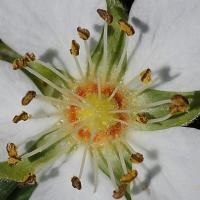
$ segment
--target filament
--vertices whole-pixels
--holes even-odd
[[[82,77],[83,79],[84,75],[83,71],[81,67],[78,59],[77,56],[73,56],[78,70],[81,77]]]

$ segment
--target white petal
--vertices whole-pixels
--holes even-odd
[[[144,160],[143,164],[138,165],[134,166],[139,170],[139,174],[140,184],[137,180],[137,184],[134,189],[136,199],[141,199],[141,195],[143,200],[152,199],[154,200],[159,199],[165,199],[196,200],[199,195],[200,197],[200,183],[199,179],[200,159],[199,160],[200,150],[199,146],[200,140],[200,131],[195,129],[189,128],[173,128],[169,129],[155,132],[138,133],[132,134],[133,148],[138,151],[144,154]],[[146,190],[142,190],[145,186]]]
[[[199,0],[193,0],[189,1],[185,0],[162,1],[156,0],[136,0],[132,7],[129,20],[133,23],[136,33],[130,40],[129,45],[128,54],[129,60],[130,58],[129,69],[127,79],[129,79],[135,74],[148,67],[152,69],[155,72],[156,76],[160,76],[162,83],[158,84],[156,88],[167,90],[178,90],[182,91],[197,90],[200,88],[200,82],[198,76],[200,73],[200,69],[199,65],[200,61],[200,33],[200,24],[199,20],[200,16],[200,4]]]
[[[71,40],[79,38],[76,29],[79,26],[88,28],[91,32],[91,39],[90,41],[93,45],[100,35],[97,33],[99,26],[103,23],[99,16],[96,13],[96,9],[100,7],[105,7],[105,1],[97,0],[85,0],[84,2],[80,0],[73,1],[67,0],[36,0],[32,1],[20,0],[17,1],[13,0],[1,0],[0,13],[0,38],[16,51],[22,54],[32,51],[33,52],[44,61],[55,64],[59,67],[64,65],[73,73],[77,73],[74,61],[71,56],[69,50],[71,47]],[[78,40],[81,44],[81,52],[84,58],[84,50],[83,41]]]
[[[30,114],[34,116],[39,113],[46,113],[46,114],[50,113],[55,112],[55,108],[48,104],[40,101],[34,100],[26,107],[21,105],[21,100],[28,90],[33,90],[39,92],[38,90],[31,80],[27,78],[27,76],[19,70],[14,71],[9,63],[0,61],[0,108],[1,112],[0,117],[0,124],[1,128],[0,135],[0,143],[1,148],[0,151],[2,155],[0,156],[2,161],[6,155],[5,151],[5,147],[6,143],[11,142],[18,144],[22,142],[27,138],[33,136],[37,134],[41,131],[46,129],[53,125],[58,119],[54,118],[39,119],[35,119],[29,120],[25,122],[20,122],[16,124],[12,123],[12,119],[16,114],[20,114],[23,110]]]
[[[71,184],[71,177],[78,175],[80,167],[82,155],[84,150],[83,148],[79,148],[78,150],[71,155],[69,159],[67,159],[65,164],[62,163],[62,167],[60,162],[56,162],[46,173],[41,179],[37,188],[31,197],[31,200],[38,200],[42,198],[52,200],[56,199],[59,200],[65,199],[76,200],[83,199],[94,200],[111,199],[112,193],[112,187],[109,180],[100,173],[99,176],[97,192],[93,194],[93,171],[89,154],[87,155],[86,162],[81,180],[82,184],[82,189],[79,191],[73,188]]]

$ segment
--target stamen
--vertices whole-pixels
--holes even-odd
[[[90,49],[88,44],[87,41],[90,36],[90,34],[89,30],[88,30],[84,28],[78,27],[77,30],[78,33],[80,38],[84,40],[84,46],[86,51],[88,63],[89,63],[90,69],[93,65],[92,58],[91,59]]]
[[[120,182],[123,184],[128,184],[134,180],[137,176],[138,174],[137,170],[132,170],[128,172],[128,173],[121,177]]]
[[[49,80],[40,74],[36,71],[35,71],[29,67],[26,67],[25,69],[32,74],[48,84],[50,86],[61,93],[61,94],[65,95],[69,95],[74,97],[80,100],[83,100],[83,98],[78,95],[77,95],[70,90],[71,89],[66,88],[64,89],[59,87]]]
[[[18,162],[19,160],[20,162],[21,158],[22,157],[18,156],[17,149],[16,145],[13,143],[8,143],[6,147],[7,152],[9,157],[8,160],[8,164],[12,166],[16,165]]]
[[[114,174],[112,167],[112,165],[110,161],[109,154],[109,152],[104,154],[105,156],[108,167],[109,175],[112,183],[115,189],[116,187],[117,189],[117,186]],[[107,148],[109,151],[109,144],[107,144],[108,147]]]
[[[130,161],[135,164],[142,163],[144,159],[143,155],[137,152],[135,154],[134,152],[131,156]]]
[[[145,114],[147,113],[141,112],[143,113],[138,113],[136,116],[136,121],[140,123],[146,124],[149,120],[147,115]]]
[[[27,115],[29,114],[23,111],[20,115],[15,115],[12,121],[15,123],[18,123],[20,121],[25,121],[29,119],[30,117],[30,115]]]
[[[170,113],[162,117],[154,119],[150,119],[148,122],[149,124],[154,123],[156,123],[164,121],[172,117],[174,115]]]
[[[86,145],[83,155],[82,159],[81,164],[80,170],[78,178],[81,179],[81,178],[83,171],[83,170],[85,163],[86,158],[89,145]]]
[[[36,57],[34,53],[26,53],[24,57],[24,58],[27,63],[30,62],[35,61]]]
[[[80,38],[84,40],[88,40],[89,36],[90,38],[90,33],[88,29],[79,27],[78,26],[77,31],[78,33]]]
[[[98,174],[98,168],[96,156],[96,151],[94,148],[93,153],[93,158],[94,172],[94,188],[93,193],[95,193],[97,189]]]
[[[106,23],[111,24],[113,20],[113,16],[110,14],[105,10],[101,9],[97,9],[97,12],[99,15]]]
[[[24,97],[23,96],[21,103],[23,104],[21,105],[25,105],[24,106],[29,104],[32,100],[32,99],[36,97],[36,92],[34,91],[28,91]]]
[[[148,104],[143,107],[144,109],[147,108],[151,108],[156,107],[162,105],[171,103],[171,100],[169,99],[165,100],[163,100],[151,103]]]
[[[62,94],[64,95],[67,93],[64,91],[65,90],[61,88],[54,84],[54,83],[43,76],[36,71],[35,71],[29,67],[24,68],[30,73],[32,74],[41,80],[46,83],[53,88],[58,91]]]
[[[149,68],[145,70],[140,73],[140,78],[141,82],[145,84],[145,85],[149,84],[152,80],[152,74],[150,69]]]
[[[173,114],[179,112],[186,112],[188,111],[189,103],[189,102],[187,98],[181,95],[177,94],[178,95],[174,95],[171,99],[171,104],[169,108],[170,112],[171,113]]]
[[[36,177],[36,175],[32,173],[29,173],[27,176],[23,177],[22,182],[20,182],[19,181],[18,186],[23,186],[32,184],[35,185],[37,184]]]
[[[81,182],[79,178],[75,176],[73,176],[71,180],[72,184],[73,187],[79,190],[81,190],[82,187]]]
[[[76,64],[76,66],[78,70],[81,77],[84,77],[84,74],[81,67],[77,57],[79,54],[80,45],[74,40],[72,40],[70,52],[73,56]]]
[[[108,101],[110,101],[115,95],[119,89],[120,89],[121,85],[119,85],[116,87],[115,88],[110,96],[109,95]]]
[[[52,71],[53,72],[59,77],[63,80],[69,85],[71,86],[72,85],[72,81],[69,79],[64,75],[57,69],[48,63],[46,63],[40,60],[37,60],[37,63],[42,65],[44,67]]]
[[[113,118],[113,121],[120,122],[118,123],[124,124],[128,126],[128,123],[125,121],[115,118]]]
[[[118,22],[120,29],[125,32],[127,36],[132,36],[135,32],[132,26],[124,20],[122,19],[121,18]]]
[[[27,66],[28,63],[33,61],[35,60],[35,56],[34,53],[26,53],[25,56],[14,60],[13,64],[12,65],[14,70],[21,69]]]
[[[128,38],[126,36],[125,38],[125,42],[123,51],[118,64],[116,68],[116,69],[120,69],[124,61],[127,51],[128,42]]]
[[[52,138],[52,140],[51,140],[46,144],[45,144],[30,152],[20,157],[23,159],[28,158],[41,152],[48,148],[54,144],[55,144],[61,140],[69,135],[70,134],[66,134],[65,129],[66,131],[66,127],[62,127],[64,128],[58,129],[60,130],[53,132],[58,134],[55,136],[58,138]],[[63,133],[59,135],[58,135],[61,131]]]
[[[122,198],[125,194],[127,186],[127,184],[121,184],[118,188],[118,190],[114,190],[113,193],[112,197],[116,199],[118,199]]]
[[[128,171],[127,170],[126,164],[124,160],[124,157],[122,152],[121,145],[120,144],[116,144],[116,146],[119,156],[122,167],[124,174],[127,174]]]

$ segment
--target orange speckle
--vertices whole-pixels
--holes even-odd
[[[85,140],[83,141],[88,142],[90,139],[91,134],[90,133],[89,129],[80,129],[78,133],[78,137],[82,140]]]
[[[79,109],[75,106],[71,105],[69,109],[69,121],[72,123],[77,121],[77,109]]]

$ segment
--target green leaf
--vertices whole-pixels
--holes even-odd
[[[196,118],[197,118],[200,113],[200,100],[199,102],[200,96],[200,91],[188,92],[173,92],[154,90],[147,90],[139,97],[138,101],[142,102],[145,105],[149,103],[155,102],[167,99],[170,99],[173,95],[180,94],[187,97],[189,101],[190,105],[188,112],[175,115],[169,119],[162,122],[151,124],[141,124],[136,127],[137,129],[142,130],[157,130],[169,128],[171,127],[182,126],[186,125],[190,123]],[[157,118],[165,115],[169,113],[168,109],[168,105],[162,105],[149,110],[151,117],[153,117]]]
[[[92,59],[94,63],[96,68],[96,72],[99,67],[100,67],[103,72],[106,71],[107,73],[107,79],[110,75],[111,71],[118,63],[124,48],[125,34],[121,31],[119,27],[118,22],[119,19],[123,19],[127,20],[128,18],[128,14],[123,7],[119,0],[115,0],[115,1],[111,0],[107,0],[107,11],[113,15],[113,20],[112,24],[108,26],[108,67],[106,66],[102,66],[103,56],[103,33],[102,31],[101,37],[97,46],[92,55]],[[126,69],[126,63],[127,59],[125,58],[124,62],[120,70],[120,77],[123,75]]]

